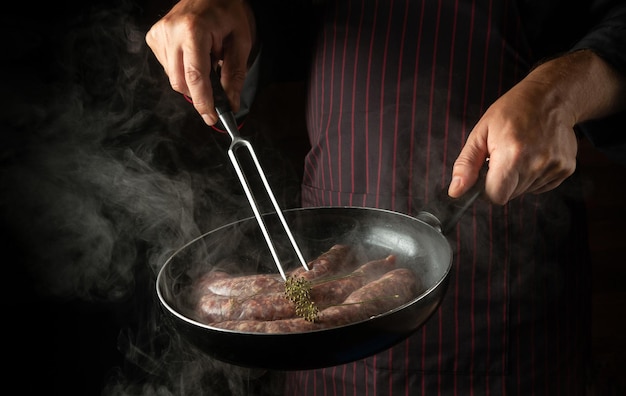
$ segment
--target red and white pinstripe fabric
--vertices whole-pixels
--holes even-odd
[[[339,2],[330,9],[319,36],[310,77],[307,118],[312,148],[306,160],[303,188],[303,206],[342,205],[381,207],[414,214],[446,186],[453,162],[471,128],[488,105],[523,76],[533,61],[518,22],[517,10],[512,1],[464,1],[353,0]],[[551,194],[525,196],[502,207],[479,202],[464,216],[450,237],[455,253],[454,271],[448,293],[439,311],[414,336],[394,348],[367,359],[342,366],[288,374],[288,395],[578,395],[584,392],[589,287],[583,228],[576,226],[574,213],[581,209],[573,179]]]

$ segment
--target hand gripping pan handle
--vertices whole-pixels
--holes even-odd
[[[440,192],[440,196],[424,209],[418,213],[417,218],[425,222],[446,235],[457,223],[468,208],[480,197],[484,195],[486,176],[489,166],[489,160],[487,159],[479,171],[478,179],[472,187],[460,197],[456,198],[449,197],[446,190]]]

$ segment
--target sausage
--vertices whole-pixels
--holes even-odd
[[[276,293],[261,294],[245,298],[223,296],[212,294],[206,294],[201,297],[198,305],[196,315],[198,320],[205,323],[209,323],[233,320],[263,320],[268,321],[295,317],[295,307],[294,303],[287,299],[283,292],[274,292]]]
[[[337,326],[368,319],[373,316],[386,312],[403,304],[418,296],[420,287],[418,278],[411,269],[399,268],[388,272],[380,278],[365,285],[350,294],[341,305],[329,307],[320,312],[317,321],[327,326]]]
[[[193,287],[194,291],[200,295],[210,291],[210,286],[218,280],[232,277],[229,273],[219,270],[213,271],[208,271],[202,274],[199,278],[195,280]]]
[[[290,319],[287,319],[271,321],[249,320],[237,321],[227,321],[210,324],[213,326],[218,328],[242,332],[259,333],[274,334],[303,332],[317,330],[325,328],[322,324],[310,322],[300,318],[294,318]]]
[[[351,293],[366,284],[395,268],[396,258],[394,255],[390,255],[386,258],[367,262],[352,272],[335,280],[324,281],[321,279],[317,279],[311,289],[310,295],[312,300],[317,306],[321,308],[339,304],[345,300]]]
[[[212,270],[204,273],[193,282],[191,287],[186,290],[181,298],[184,298],[188,307],[193,311],[197,310],[197,302],[206,294],[213,294],[210,290],[210,285],[219,280],[232,277],[229,273],[219,270]]]
[[[202,276],[196,285],[194,294],[197,300],[195,312],[197,318],[206,323],[231,320],[275,320],[295,317],[295,305],[284,294],[285,283],[278,274],[262,274],[233,277],[221,271],[212,271]],[[291,273],[306,279],[312,279],[324,275],[331,275],[349,267],[354,261],[351,247],[346,245],[335,245],[310,263],[308,272],[300,267]]]
[[[234,297],[247,297],[263,293],[272,293],[284,290],[284,282],[278,274],[261,274],[232,277],[222,271],[212,271],[203,276],[200,281],[195,287],[200,295],[206,292],[221,296]],[[339,273],[341,270],[355,265],[355,256],[351,247],[346,245],[335,245],[315,259],[308,263],[309,272],[300,267],[291,272],[290,276],[297,276],[310,280],[321,276]]]
[[[356,252],[351,246],[347,245],[336,244],[316,258],[308,263],[309,272],[300,267],[290,273],[289,276],[303,278],[309,281],[320,277],[334,275],[353,268],[357,265],[356,256]]]
[[[316,307],[321,309],[315,321],[311,322],[296,316],[296,304],[286,296],[284,280],[277,274],[265,274],[234,276],[222,271],[211,271],[200,277],[194,284],[192,293],[195,297],[194,314],[199,321],[221,328],[245,332],[274,333],[301,332],[338,326],[364,320],[399,306],[417,296],[420,282],[412,271],[404,268],[396,269],[396,255],[390,255],[383,259],[372,260],[355,269],[357,262],[356,250],[351,246],[337,244],[309,263],[309,272],[299,267],[287,275],[311,281],[310,296]]]
[[[258,274],[256,275],[251,275],[232,277],[227,277],[218,279],[207,285],[207,291],[216,295],[231,297],[247,297],[263,293],[277,292],[284,289],[284,280],[277,274]]]
[[[419,282],[413,271],[405,268],[391,270],[378,279],[368,283],[353,292],[343,301],[343,305],[332,306],[321,311],[318,318],[315,322],[310,322],[300,318],[292,318],[276,320],[229,320],[215,323],[211,325],[219,328],[242,332],[275,334],[284,333],[304,332],[329,328],[348,324],[368,319],[373,316],[384,313],[409,301],[417,296],[420,288]],[[388,261],[389,258],[377,261]]]

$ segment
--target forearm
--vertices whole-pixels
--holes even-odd
[[[571,126],[587,121],[604,117],[622,111],[626,110],[626,77],[617,71],[600,57],[590,50],[581,50],[550,60],[536,67],[526,78],[526,82],[534,83],[544,86],[547,98],[552,103],[563,108],[571,118]]]

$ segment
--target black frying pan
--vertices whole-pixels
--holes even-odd
[[[187,289],[194,279],[216,263],[233,262],[245,273],[277,273],[276,268],[264,241],[255,218],[248,218],[224,226],[202,235],[176,251],[163,265],[157,276],[157,293],[166,317],[175,330],[207,354],[217,359],[240,366],[280,370],[295,370],[327,367],[350,362],[375,354],[391,347],[417,331],[437,309],[445,294],[452,265],[452,250],[445,236],[446,230],[454,225],[460,216],[484,189],[484,174],[473,190],[461,199],[438,202],[430,209],[419,214],[416,218],[388,210],[352,207],[322,207],[285,210],[284,215],[298,244],[307,260],[313,259],[337,243],[363,246],[366,256],[376,259],[395,253],[398,265],[412,269],[425,285],[425,291],[415,299],[393,310],[360,322],[328,329],[298,333],[276,334],[248,333],[221,329],[193,320],[184,297]],[[270,230],[278,230],[280,225],[273,214],[265,214],[267,225]]]

